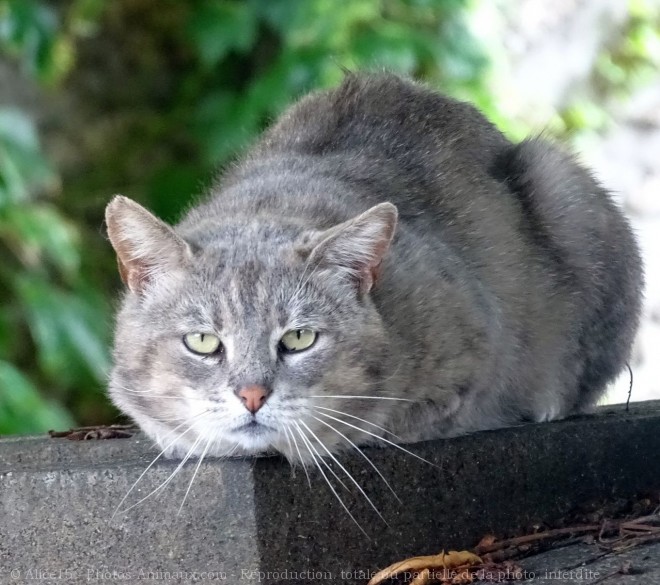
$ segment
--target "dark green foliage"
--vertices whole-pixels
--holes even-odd
[[[0,433],[36,431],[49,427],[70,424],[72,418],[53,398],[65,399],[79,388],[95,388],[101,384],[107,371],[107,310],[102,296],[88,285],[79,270],[81,249],[78,230],[44,196],[55,185],[55,175],[42,157],[32,123],[17,111],[0,110],[0,252],[2,259],[0,272]],[[51,391],[38,393],[34,383]]]

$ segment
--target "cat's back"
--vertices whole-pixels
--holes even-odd
[[[267,133],[253,154],[254,158],[270,154],[296,153],[315,156],[331,156],[335,154],[369,154],[376,158],[411,166],[439,160],[443,154],[457,154],[471,163],[489,167],[497,153],[510,144],[501,133],[474,107],[441,94],[421,84],[390,74],[348,74],[341,85],[334,89],[312,93],[289,110]]]
[[[252,215],[263,212],[286,217],[306,218],[325,227],[346,219],[381,201],[389,201],[398,206],[400,218],[418,218],[432,212],[419,226],[425,231],[442,219],[438,216],[455,209],[459,216],[465,206],[464,193],[490,207],[492,192],[502,191],[501,184],[491,175],[498,158],[512,144],[472,105],[454,100],[419,83],[390,74],[347,74],[338,88],[313,92],[288,109],[251,149],[228,170],[207,204],[193,210],[186,224],[238,215]]]

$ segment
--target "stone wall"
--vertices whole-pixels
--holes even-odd
[[[394,448],[364,448],[364,452],[391,485],[395,497],[380,477],[354,450],[341,455],[341,462],[375,505],[381,518],[339,467],[332,464],[347,489],[331,478],[344,509],[317,470],[310,470],[310,479],[279,457],[240,458],[220,460],[205,459],[196,474],[196,460],[177,470],[178,462],[158,460],[149,466],[157,453],[143,436],[103,441],[73,441],[41,437],[0,439],[0,584],[28,585],[35,582],[71,584],[157,582],[178,583],[206,582],[308,585],[313,584],[365,585],[368,574],[406,556],[435,554],[442,549],[473,548],[486,533],[503,537],[528,533],[533,527],[560,519],[580,505],[656,492],[660,487],[660,402],[630,407],[606,407],[596,415],[477,433],[468,436],[405,446],[424,461]]]

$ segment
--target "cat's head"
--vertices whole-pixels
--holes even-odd
[[[308,229],[302,221],[281,222],[267,216],[212,220],[177,231],[131,200],[118,196],[107,206],[106,219],[109,237],[117,254],[119,269],[127,290],[117,320],[110,393],[116,405],[132,417],[170,455],[248,453],[278,450],[291,459],[310,460],[342,445],[347,447],[377,434],[394,402],[376,399],[388,356],[388,341],[371,296],[395,230],[397,215],[395,206],[383,202],[355,218],[325,230]]]

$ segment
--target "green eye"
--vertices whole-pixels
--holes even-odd
[[[311,330],[305,329],[289,330],[281,339],[281,344],[284,349],[289,352],[295,352],[302,351],[311,347],[317,339],[317,333]]]
[[[206,355],[214,353],[221,347],[221,343],[218,337],[212,334],[198,333],[189,333],[184,336],[183,340],[186,347],[192,352]]]

